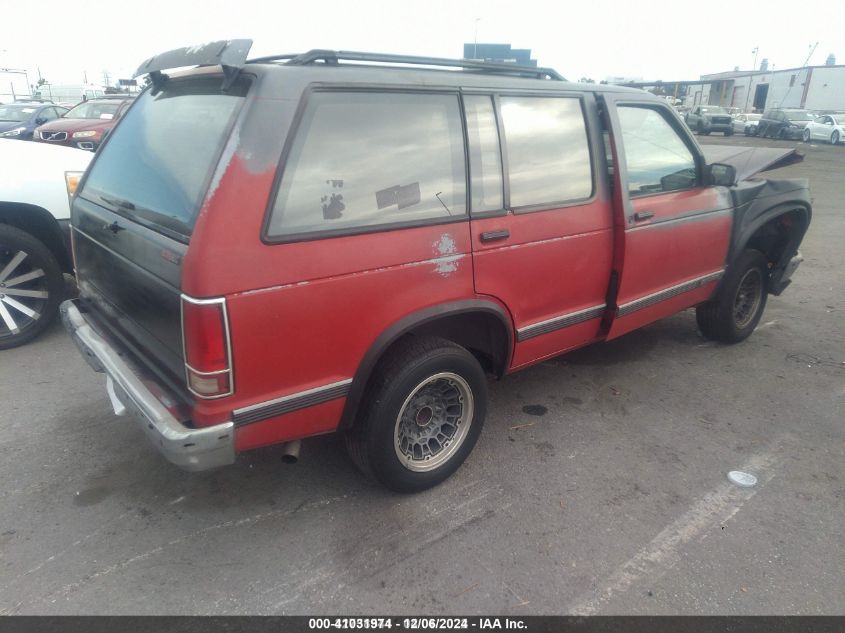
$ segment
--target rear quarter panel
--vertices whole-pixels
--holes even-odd
[[[228,142],[199,215],[183,267],[182,292],[195,297],[227,296],[232,340],[235,395],[218,400],[197,401],[193,421],[201,427],[229,419],[233,410],[353,377],[367,349],[386,328],[410,313],[447,301],[474,297],[469,222],[465,220],[437,225],[283,244],[267,244],[261,240],[263,220],[286,135],[298,103],[298,92],[292,100],[251,98],[240,115],[242,121]],[[321,405],[238,427],[235,438],[239,450],[330,431],[339,424],[344,398]]]

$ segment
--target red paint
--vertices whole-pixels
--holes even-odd
[[[611,204],[607,197],[599,196],[593,202],[566,207],[472,221],[475,274],[475,287],[478,292],[495,297],[508,307],[517,330],[533,324],[604,303],[611,269],[613,237]],[[595,338],[599,332],[600,318],[578,326],[566,328],[517,344],[511,367],[523,365],[538,357],[562,351]],[[481,233],[506,229],[510,235],[506,240],[485,243],[481,241]]]
[[[617,305],[623,305],[627,303],[722,269],[725,265],[732,222],[732,215],[728,209],[730,203],[721,199],[713,187],[643,197],[632,200],[633,212],[653,212],[654,217],[646,221],[629,223],[619,234],[622,254],[619,267],[620,277]],[[613,338],[654,321],[701,302],[698,292],[687,292],[674,299],[661,301],[651,308],[637,311],[614,320],[607,338]]]
[[[270,161],[260,170],[236,153],[220,176],[218,185],[202,208],[183,266],[183,291],[196,298],[225,297],[230,322],[234,395],[214,400],[196,400],[191,416],[195,426],[206,426],[230,419],[234,410],[352,378],[375,340],[395,323],[421,310],[449,302],[480,298],[495,301],[511,316],[514,342],[518,329],[605,303],[613,269],[620,274],[618,303],[624,303],[721,268],[724,264],[731,223],[730,212],[643,229],[629,223],[618,185],[613,200],[608,191],[599,191],[593,201],[566,207],[438,225],[286,244],[266,244],[261,240],[262,224],[276,166]],[[514,343],[509,372],[590,343],[611,338],[706,299],[716,282],[614,321],[609,332],[602,330],[602,317]],[[346,401],[339,399],[236,428],[238,451],[336,430]],[[632,208],[656,214],[647,224],[676,219],[691,212],[714,210],[723,202],[712,188],[692,190],[634,199]],[[508,230],[505,240],[483,243],[482,232]]]

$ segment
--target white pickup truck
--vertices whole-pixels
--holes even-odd
[[[33,339],[47,327],[55,316],[64,291],[63,273],[73,273],[69,242],[70,197],[93,156],[90,152],[65,147],[11,140],[0,140],[0,350],[18,346]]]

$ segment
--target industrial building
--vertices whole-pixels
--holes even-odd
[[[701,76],[701,84],[688,86],[687,105],[704,103],[729,107],[737,107],[745,111],[761,111],[773,107],[796,108],[815,110],[845,110],[845,65],[824,65],[779,70],[733,71]]]

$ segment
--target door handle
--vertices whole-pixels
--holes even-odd
[[[507,239],[510,235],[509,231],[505,229],[501,230],[498,230],[486,232],[482,232],[480,235],[480,240],[485,243],[487,242],[496,241],[500,240]]]
[[[634,215],[634,220],[638,222],[643,221],[650,219],[654,217],[654,212],[643,211],[645,212],[636,212]]]
[[[113,234],[117,234],[120,230],[125,230],[125,227],[121,226],[117,221],[112,222],[114,223],[108,224],[104,224],[102,228],[103,230],[107,230],[112,232]]]

